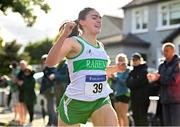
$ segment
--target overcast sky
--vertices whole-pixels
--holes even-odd
[[[32,42],[40,40],[46,37],[48,37],[52,38],[56,36],[59,27],[64,20],[73,20],[77,19],[79,11],[86,7],[92,7],[99,11],[102,16],[105,14],[114,16],[123,17],[123,12],[120,8],[128,3],[133,0],[46,0],[49,4],[51,8],[50,13],[46,14],[38,9],[37,8],[35,12],[38,16],[37,21],[32,28],[27,28],[23,20],[19,14],[12,13],[8,13],[8,16],[3,16],[2,12],[0,12],[0,35],[3,36],[4,41],[10,41],[14,39],[18,40],[18,42],[24,45],[28,43],[27,42],[31,41]]]

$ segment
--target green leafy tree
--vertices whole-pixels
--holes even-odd
[[[3,45],[1,44],[3,44],[3,40],[1,36],[0,38],[0,47],[1,49]]]
[[[11,42],[6,42],[4,46],[3,48],[2,46],[2,52],[0,54],[0,62],[1,60],[0,65],[1,69],[0,70],[0,75],[8,74],[10,73],[10,69],[9,66],[11,62],[15,60],[18,61],[21,59],[23,59],[23,57],[22,57],[24,53],[20,54],[22,55],[18,54],[18,53],[21,47],[22,46],[15,41],[17,40],[15,40]],[[28,60],[29,58],[28,54],[27,56],[26,54],[26,59],[24,60]]]
[[[29,53],[29,55],[31,58],[30,63],[33,64],[38,64],[40,63],[40,59],[43,54],[47,54],[52,46],[52,40],[48,38],[45,39],[40,41],[39,41],[31,43],[31,42],[26,46],[24,51]]]
[[[3,40],[1,36],[0,38],[0,54],[4,53],[3,52]]]
[[[14,12],[18,12],[24,19],[27,25],[28,26],[32,26],[35,22],[37,17],[34,13],[34,11],[33,13],[34,7],[38,7],[46,13],[50,10],[50,8],[48,4],[43,1],[45,0],[0,0],[0,9],[5,15],[8,13],[6,13],[8,9],[10,9]]]

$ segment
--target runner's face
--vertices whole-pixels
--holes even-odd
[[[81,24],[83,28],[83,29],[86,33],[88,30],[88,33],[99,34],[101,30],[101,24],[102,26],[101,18],[100,14],[95,10],[91,10],[93,11],[88,11],[90,12],[86,15],[86,19],[85,20],[81,20]]]

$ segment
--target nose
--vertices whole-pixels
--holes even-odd
[[[100,22],[101,22],[101,16],[97,16],[97,21]]]
[[[97,22],[100,26],[102,23],[101,18],[98,18],[97,21]]]

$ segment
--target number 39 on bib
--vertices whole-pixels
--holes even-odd
[[[92,95],[99,94],[103,91],[105,83],[106,83],[106,75],[86,75],[85,84],[85,94],[88,95]]]

